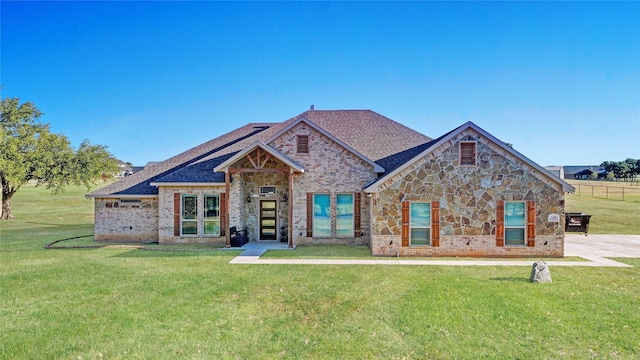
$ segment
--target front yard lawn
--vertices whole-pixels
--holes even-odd
[[[0,224],[0,359],[173,359],[177,358],[200,359],[389,359],[566,358],[640,358],[640,259],[616,259],[634,266],[630,268],[603,268],[563,267],[551,268],[553,284],[533,284],[528,281],[530,267],[263,265],[232,265],[228,263],[240,251],[193,248],[186,251],[145,251],[125,248],[44,250],[44,245],[58,239],[91,234],[89,201],[65,208],[64,216],[48,210],[45,216],[23,210],[20,220]],[[354,247],[340,253],[328,246],[320,256],[363,256],[369,249]],[[63,203],[82,190],[72,189],[53,199]]]

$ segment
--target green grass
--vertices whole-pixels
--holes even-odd
[[[277,359],[394,359],[561,358],[566,359],[605,358],[627,359],[640,357],[640,259],[616,259],[634,266],[630,268],[552,268],[553,284],[529,284],[530,267],[459,267],[263,265],[232,265],[228,263],[239,252],[196,248],[169,252],[122,249],[68,249],[44,250],[44,245],[54,240],[91,234],[92,202],[82,199],[83,189],[72,188],[55,198],[29,187],[15,195],[14,204],[18,221],[0,223],[0,359]],[[306,256],[363,256],[363,248],[325,248]],[[68,242],[92,243],[88,237]]]
[[[574,180],[567,181],[576,188],[575,194],[579,196],[594,197],[614,200],[625,201],[640,203],[640,186],[638,182],[608,181],[575,180]]]
[[[589,233],[596,234],[617,234],[640,235],[640,202],[622,201],[567,194],[566,197],[566,212],[579,212],[592,215],[590,219],[589,229]]]

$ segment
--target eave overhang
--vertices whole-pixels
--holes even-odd
[[[87,199],[95,199],[100,198],[111,199],[115,198],[124,199],[145,199],[145,198],[149,199],[158,198],[158,195],[152,195],[146,194],[144,195],[126,194],[121,195],[117,194],[86,194],[85,197]]]
[[[553,174],[503,142],[476,125],[472,122],[467,122],[444,136],[438,141],[427,149],[411,159],[401,166],[388,174],[386,174],[370,184],[365,186],[364,191],[368,193],[376,193],[380,191],[379,186],[399,173],[403,171],[409,166],[418,160],[424,157],[442,145],[450,141],[462,132],[470,128],[474,130],[500,147],[505,151],[524,162],[541,173],[547,176],[553,181],[561,185],[564,193],[568,192],[571,193],[575,191],[574,187]]]
[[[300,123],[303,122],[322,134],[331,140],[352,153],[370,165],[374,168],[374,172],[379,173],[383,173],[386,171],[382,167],[370,159],[360,153],[356,150],[345,143],[305,117],[301,116],[300,118],[294,121],[284,128],[279,131],[268,139],[265,143],[269,143],[273,141],[284,134],[291,129]]]
[[[217,182],[151,182],[150,185],[153,186],[159,187],[163,186],[186,187],[190,186],[191,187],[206,187],[225,186],[224,182],[221,183]]]
[[[289,167],[291,172],[304,173],[304,167],[303,167],[294,161],[278,151],[263,143],[258,141],[236,154],[217,166],[212,170],[215,172],[229,172],[232,165],[246,157],[250,153],[259,148],[269,154]]]

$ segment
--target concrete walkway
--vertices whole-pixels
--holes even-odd
[[[615,261],[608,258],[640,258],[640,235],[589,235],[567,234],[565,238],[565,257],[580,257],[588,261],[575,261],[551,260],[546,262],[551,266],[615,267],[630,267],[629,265]],[[248,249],[239,256],[231,260],[231,264],[280,264],[315,265],[405,265],[476,266],[531,266],[536,259],[514,261],[505,259],[477,260],[436,260],[417,260],[409,258],[390,259],[386,258],[358,259],[263,259],[259,257],[269,249],[288,249],[285,242],[283,245],[252,242],[242,247]]]

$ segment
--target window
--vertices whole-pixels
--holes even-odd
[[[340,236],[342,237],[347,236],[352,237],[354,233],[354,194],[336,194],[336,236]]]
[[[331,236],[331,226],[330,203],[330,194],[313,194],[313,236],[322,236],[326,237]]]
[[[181,235],[197,235],[197,195],[193,194],[183,194],[181,204]]]
[[[525,245],[525,228],[527,223],[526,220],[525,202],[521,201],[517,202],[504,202],[504,237],[505,245]]]
[[[332,196],[326,193],[307,193],[306,226],[306,237],[328,237],[332,236],[341,237],[358,237],[362,236],[360,225],[361,199],[360,193],[344,193],[335,195],[335,203],[333,203]]]
[[[409,221],[410,232],[409,236],[410,240],[410,245],[430,245],[431,219],[431,204],[426,202],[412,202],[410,205],[410,223]]]
[[[205,235],[220,235],[220,200],[219,195],[204,195],[204,222],[203,226]]]
[[[460,165],[465,166],[476,166],[476,142],[460,142]]]
[[[308,135],[301,135],[297,136],[297,153],[309,153],[309,139]]]

